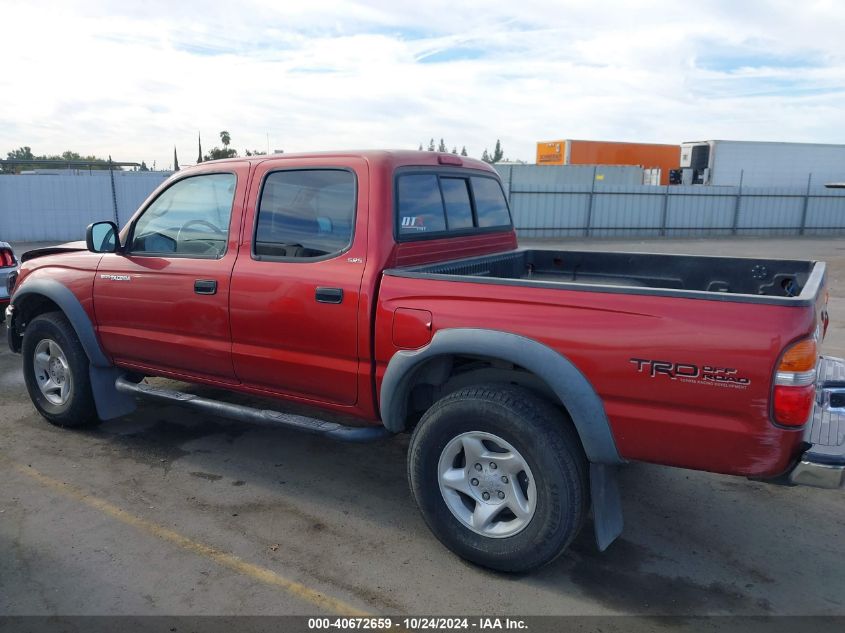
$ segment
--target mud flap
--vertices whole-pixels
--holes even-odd
[[[605,551],[621,533],[624,524],[617,478],[617,466],[590,462],[590,471],[591,502],[594,521],[594,530],[597,544],[599,551]]]
[[[98,416],[102,420],[107,420],[131,413],[136,409],[137,405],[134,397],[118,391],[115,387],[115,380],[126,372],[114,367],[98,367],[91,364],[89,371],[91,386]]]

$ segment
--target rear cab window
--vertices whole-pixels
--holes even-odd
[[[511,230],[512,224],[507,202],[500,183],[497,178],[465,170],[438,170],[414,169],[399,171],[396,176],[395,216],[397,240],[403,241],[498,230]]]

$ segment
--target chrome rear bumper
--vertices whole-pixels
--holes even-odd
[[[803,454],[798,463],[789,474],[789,483],[826,488],[839,488],[845,484],[845,359],[829,357],[822,357],[819,364],[817,380],[817,400],[812,419],[805,431],[804,439],[810,446]]]

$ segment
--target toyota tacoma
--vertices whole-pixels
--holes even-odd
[[[141,397],[176,403],[213,415],[270,423],[348,441],[365,441],[411,433],[407,462],[411,491],[427,524],[442,543],[469,561],[498,570],[523,571],[548,563],[563,552],[590,516],[599,549],[607,548],[623,529],[616,470],[627,462],[638,461],[747,477],[786,485],[841,486],[845,469],[845,361],[819,355],[828,321],[824,263],[816,261],[520,249],[500,179],[489,165],[472,159],[434,152],[368,151],[289,155],[215,161],[177,172],[153,193],[122,229],[107,221],[88,226],[86,241],[24,253],[6,313],[10,348],[22,354],[26,386],[37,411],[56,426],[74,427],[127,414]],[[305,405],[325,414],[311,417],[226,401],[227,390]],[[217,387],[220,399],[169,389],[149,376]]]

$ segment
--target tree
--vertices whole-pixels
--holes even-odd
[[[492,163],[496,163],[502,160],[503,156],[503,150],[499,139],[497,139],[494,150],[493,154],[490,161]]]
[[[25,146],[6,154],[8,159],[29,160],[34,160],[35,158],[29,146]]]
[[[174,145],[173,169],[175,171],[179,171],[180,169],[177,154],[176,148]]]
[[[203,157],[201,143],[201,137],[199,131],[198,133],[198,153],[197,164],[203,162]]]
[[[267,155],[265,151],[258,150],[254,150],[250,151],[251,150],[245,150],[245,154],[247,157],[254,156],[262,156]]]
[[[75,161],[88,163],[85,168],[93,170],[113,169],[118,170],[122,168],[112,166],[109,160],[97,157],[93,155],[82,156],[77,152],[68,150],[60,154],[46,155],[35,155],[29,146],[24,146],[7,153],[7,160],[38,161],[43,159],[44,163],[35,162],[25,165],[3,165],[1,170],[5,173],[17,173],[24,169],[63,168],[68,167],[60,162],[66,162]]]
[[[420,143],[418,149],[418,151],[423,151],[423,147],[422,143]]]
[[[451,152],[451,153],[457,155],[458,153],[457,148],[458,147],[454,146]]]
[[[34,160],[35,158],[29,146],[25,146],[7,153],[7,160]],[[16,166],[10,165],[3,165],[2,170],[5,173],[15,173],[17,169]]]
[[[433,138],[431,138],[430,141],[428,148],[428,151],[435,151],[435,143]]]
[[[232,148],[222,148],[214,147],[203,157],[203,161],[231,158],[237,157],[238,154],[236,150]]]
[[[139,171],[143,172],[147,172],[150,171],[145,162],[146,161],[142,161],[140,166]]]
[[[448,152],[448,150],[445,143],[443,138],[441,138],[440,141],[439,145],[437,149],[438,152]]]
[[[491,163],[492,161],[488,152],[486,148],[485,148],[482,155],[481,160],[488,163]]]
[[[228,131],[224,130],[219,133],[223,148],[214,147],[207,152],[198,162],[238,157],[238,152],[234,148],[230,148],[229,145],[231,141],[231,135]]]
[[[462,156],[468,156],[468,153],[465,146],[462,146],[462,148],[460,154]]]

